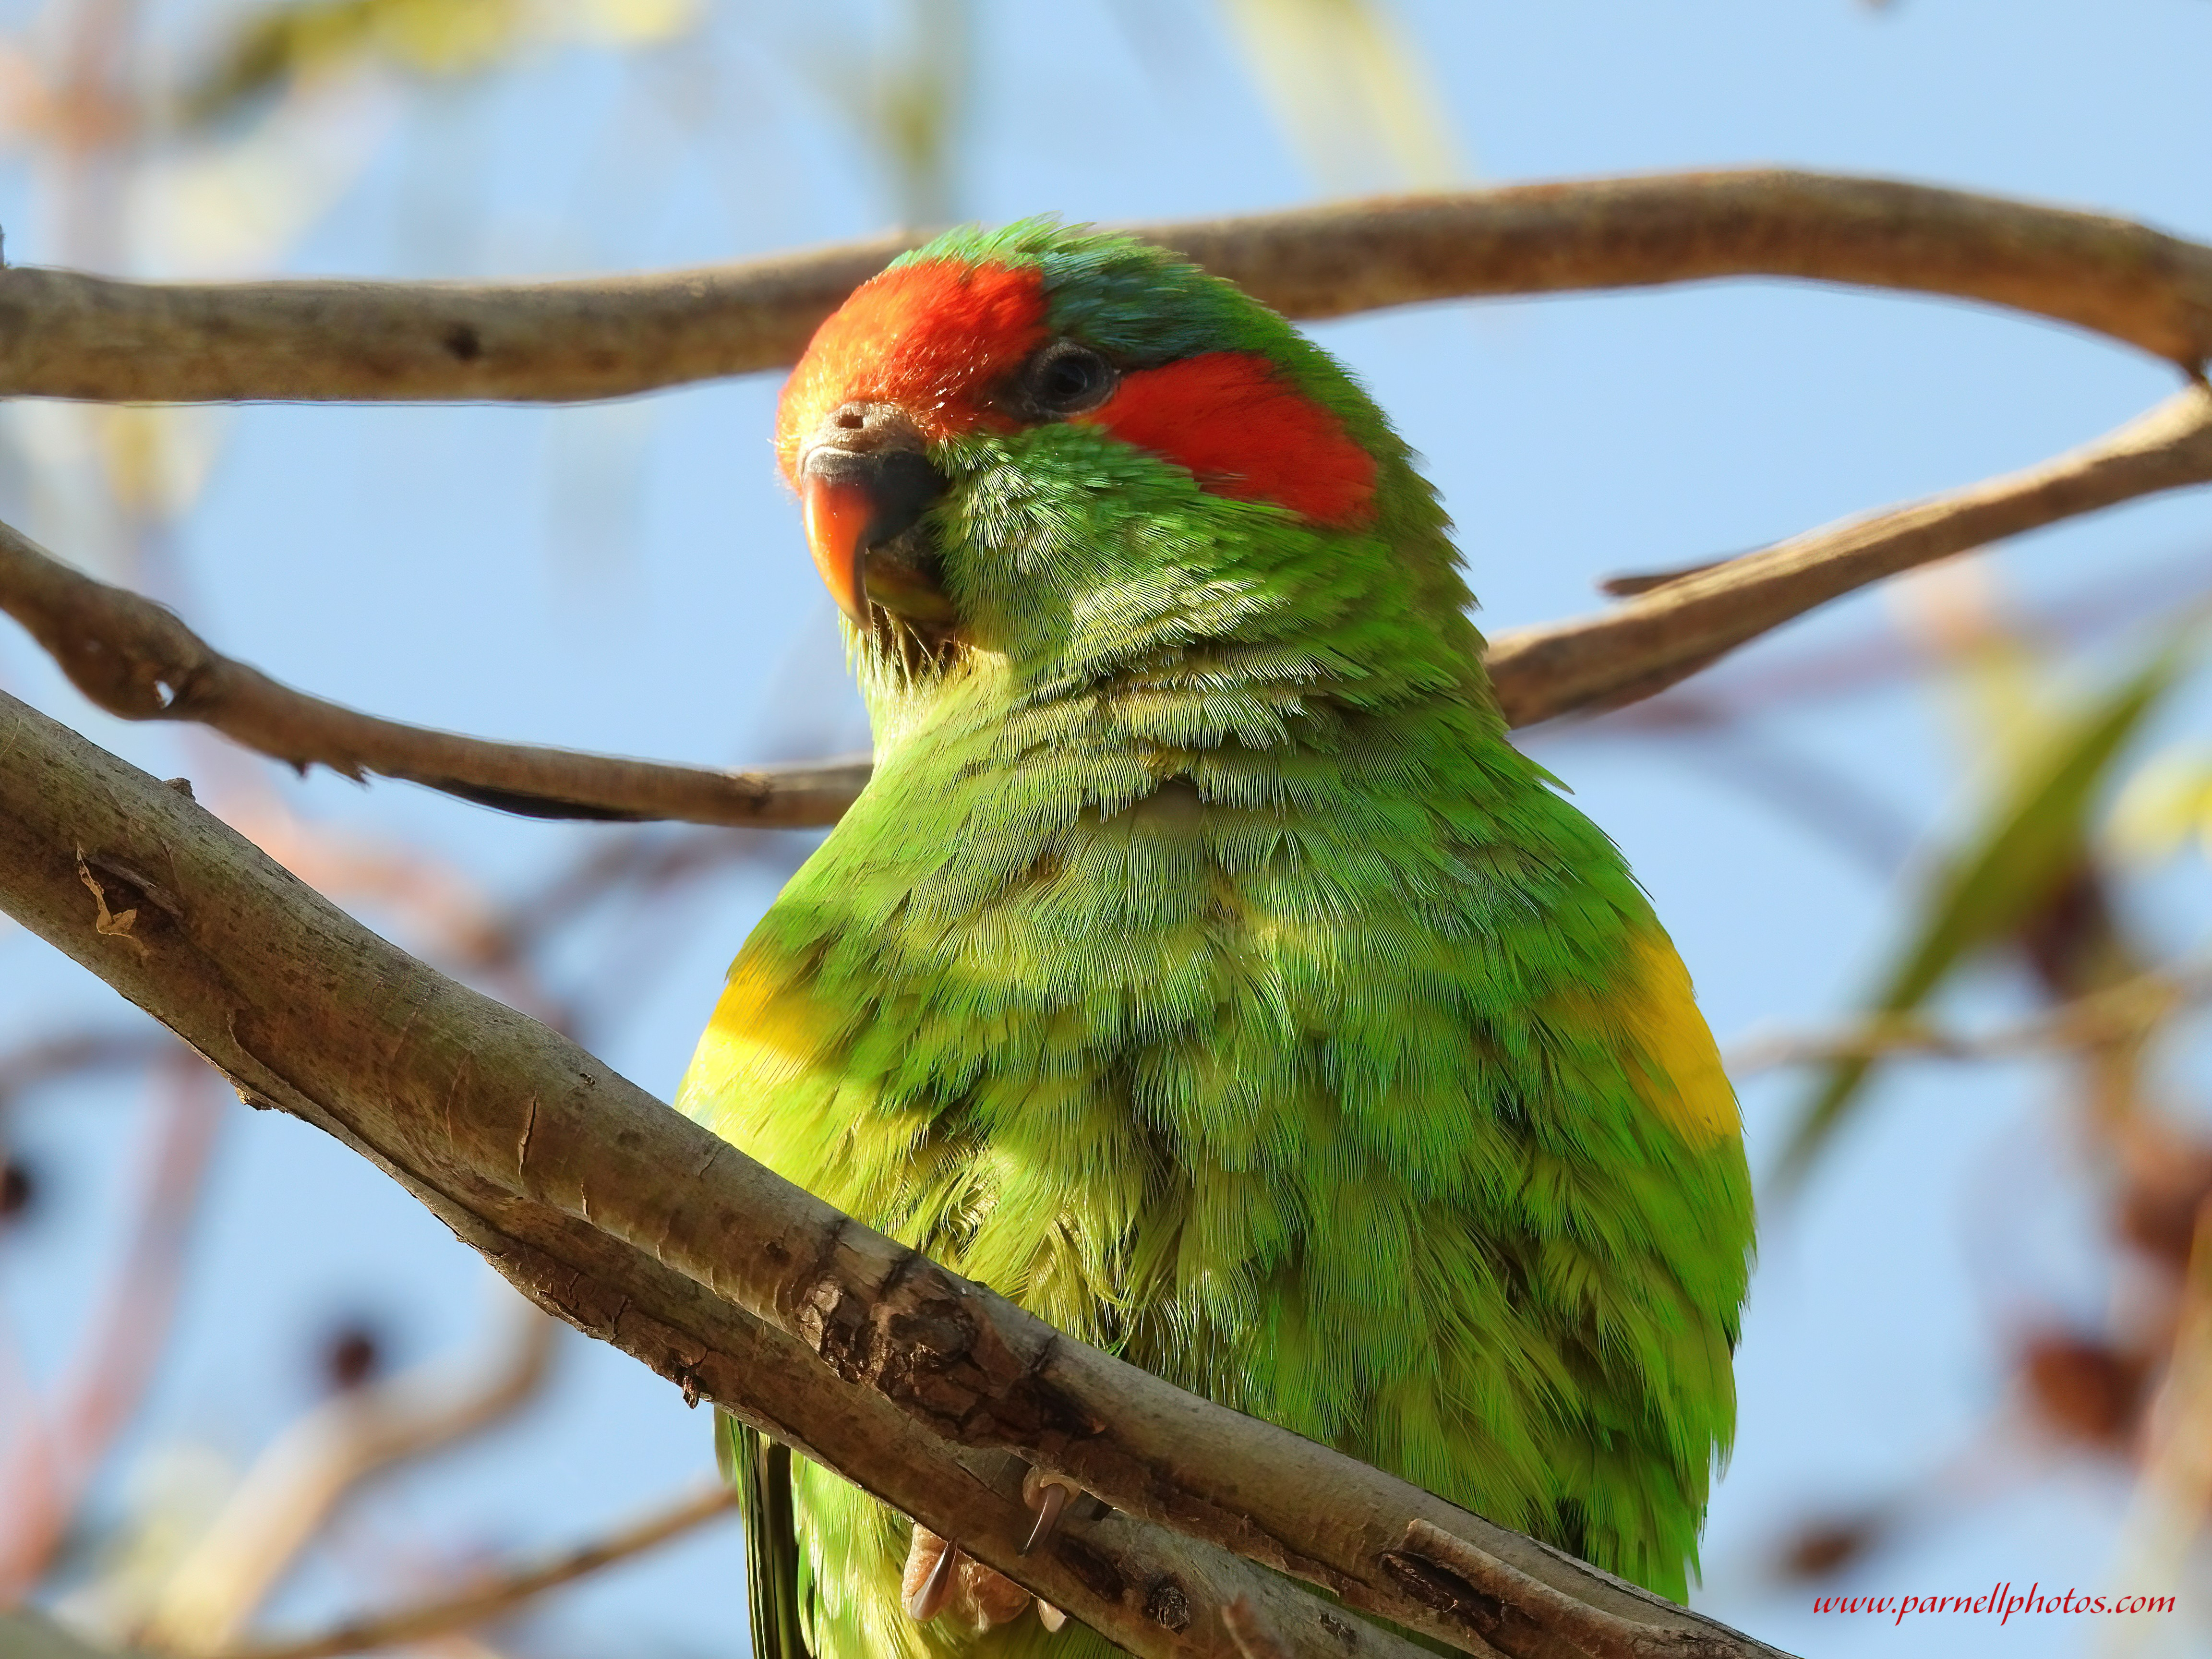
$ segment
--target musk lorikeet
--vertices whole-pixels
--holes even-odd
[[[1383,416],[1338,362],[1241,290],[1148,245],[1031,222],[945,235],[866,283],[820,329],[782,394],[776,445],[819,567],[842,611],[877,740],[873,781],[744,944],[682,1090],[683,1109],[794,1182],[1078,1335],[1206,1396],[1296,1429],[1672,1597],[1685,1595],[1712,1468],[1733,1432],[1732,1358],[1753,1231],[1736,1104],[1680,960],[1615,848],[1505,737],[1443,510]],[[819,1659],[1103,1653],[1107,1644],[831,1475],[741,1435],[762,1659],[793,1653],[794,1620]],[[759,1494],[790,1480],[788,1518]]]

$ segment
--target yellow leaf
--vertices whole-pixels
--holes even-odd
[[[574,0],[573,32],[586,40],[617,47],[656,45],[689,33],[699,24],[704,10],[699,0]]]
[[[2167,751],[2150,760],[2130,778],[2117,800],[2108,823],[2108,839],[2116,854],[2129,861],[2147,866],[2172,857],[2193,836],[2212,857],[2212,751],[2191,748]]]
[[[1393,184],[1435,188],[1456,181],[1464,171],[1449,121],[1431,80],[1401,38],[1387,8],[1375,0],[1219,0],[1222,14],[1283,129],[1324,188],[1341,191]]]

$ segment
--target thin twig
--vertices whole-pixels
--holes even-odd
[[[2212,250],[2124,220],[1924,185],[1771,169],[1599,179],[1333,204],[1273,214],[1129,227],[1197,260],[1295,318],[1316,319],[1449,298],[1629,288],[1765,275],[1948,295],[2005,306],[2100,333],[2181,365],[2212,356]],[[914,238],[895,236],[806,253],[641,276],[502,284],[319,281],[143,284],[38,267],[0,270],[0,394],[131,401],[444,399],[586,401],[792,362],[819,321]]]
[[[78,572],[0,524],[0,606],[24,624],[93,702],[125,719],[198,720],[246,746],[301,768],[319,763],[357,779],[366,772],[411,781],[470,799],[533,815],[793,827],[835,823],[865,785],[869,764],[861,757],[732,773],[478,739],[382,720],[295,690],[214,651],[166,609]],[[2039,465],[1959,491],[1809,532],[1786,543],[1668,581],[1595,617],[1498,635],[1486,658],[1500,702],[1514,726],[1648,698],[1747,641],[1833,599],[1884,577],[2055,521],[2158,492],[2212,481],[2212,395],[2192,387],[2108,435]]]
[[[76,571],[8,526],[0,524],[0,605],[35,637],[88,699],[121,719],[198,720],[252,749],[301,769],[319,764],[358,781],[366,772],[402,779],[514,811],[608,819],[669,818],[721,824],[806,825],[835,821],[866,780],[866,763],[849,761],[732,773],[482,740],[380,720],[298,691],[216,651],[164,607]]]
[[[143,1647],[157,1654],[200,1656],[226,1650],[347,1493],[372,1474],[454,1443],[507,1418],[538,1393],[547,1375],[556,1326],[501,1291],[498,1329],[488,1352],[456,1363],[443,1359],[330,1401],[290,1424],[257,1460],[209,1529],[170,1576],[138,1636]]]
[[[532,1565],[511,1568],[471,1589],[350,1621],[318,1635],[286,1641],[245,1643],[226,1650],[219,1659],[319,1659],[417,1642],[487,1623],[512,1613],[547,1591],[659,1546],[733,1510],[738,1502],[735,1489],[719,1484],[685,1498],[604,1538]]]
[[[1886,625],[1868,630],[1856,640],[1798,652],[1699,684],[1698,690],[1673,689],[1596,720],[1554,730],[1547,737],[1705,732],[1792,704],[1835,700],[1924,677],[1943,665],[1924,645]],[[2018,605],[2017,635],[2043,650],[2082,646],[2100,636],[2212,601],[2212,561],[2201,548],[2147,571],[2125,570],[2116,580],[2090,580],[2062,594]],[[1656,577],[1638,592],[1662,585]]]
[[[1514,726],[1641,700],[1690,675],[1747,641],[1847,592],[1887,576],[2063,520],[2161,491],[2212,482],[2212,395],[2192,386],[2106,436],[2034,466],[1942,495],[1814,530],[1773,547],[1670,580],[1596,617],[1501,635],[1493,643],[1489,660],[1501,702]]]
[[[2184,970],[2148,972],[2053,1008],[2038,1018],[1983,1034],[1946,1030],[1913,1015],[1880,1018],[1836,1033],[1784,1034],[1751,1041],[1729,1053],[1726,1068],[1735,1078],[1784,1066],[1829,1064],[1839,1060],[1910,1057],[1978,1061],[2079,1051],[2141,1036],[2178,1011],[2212,1001],[2212,966]]]

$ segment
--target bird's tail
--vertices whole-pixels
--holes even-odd
[[[794,1529],[791,1450],[718,1409],[715,1425],[717,1461],[723,1474],[739,1492],[746,1549],[749,1608],[754,1659],[811,1659],[803,1621],[799,1550]]]

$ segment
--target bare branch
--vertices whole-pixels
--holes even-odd
[[[24,623],[91,701],[125,719],[199,720],[241,744],[302,769],[319,763],[356,778],[372,771],[523,814],[612,819],[664,818],[756,828],[833,823],[866,785],[869,763],[861,757],[733,773],[477,739],[380,720],[295,690],[214,651],[166,609],[76,571],[0,524],[0,606]],[[1906,569],[2067,518],[2161,491],[2212,482],[2212,393],[2193,386],[2106,436],[2036,466],[1939,496],[1809,532],[1777,546],[1644,586],[1631,601],[1590,617],[1501,633],[1491,642],[1487,665],[1509,723],[1516,726],[1648,698],[1750,640],[1854,589]]]
[[[834,823],[866,781],[865,759],[732,773],[483,740],[384,720],[293,690],[214,650],[166,608],[76,571],[5,525],[0,525],[0,605],[39,641],[88,699],[113,715],[130,720],[191,720],[210,726],[240,744],[303,769],[318,763],[358,781],[366,772],[402,779],[522,814],[622,820],[655,818],[768,827]]]
[[[1839,1032],[1779,1035],[1750,1041],[1727,1055],[1727,1069],[1733,1078],[1784,1066],[1857,1060],[1912,1057],[1969,1061],[2003,1060],[2076,1051],[2139,1040],[2179,1011],[2212,1000],[2212,966],[2185,970],[2147,972],[2055,1007],[2036,1018],[1984,1033],[1948,1030],[1912,1015],[1875,1018]]]
[[[1293,318],[1316,319],[1451,298],[1631,288],[1724,277],[1780,276],[1941,295],[2002,305],[2092,331],[2185,366],[2212,356],[2212,249],[2111,217],[1900,182],[1768,169],[1589,180],[1335,204],[1267,215],[1130,227],[1233,280]],[[895,236],[800,254],[642,276],[495,284],[319,281],[142,284],[37,267],[0,270],[0,394],[125,401],[466,399],[568,401],[602,398],[788,364],[846,294],[913,240]]]
[[[501,1292],[503,1325],[486,1352],[456,1364],[442,1359],[357,1391],[342,1394],[293,1422],[259,1456],[209,1529],[169,1577],[139,1636],[154,1653],[204,1656],[227,1648],[347,1494],[368,1475],[459,1442],[506,1418],[535,1395],[547,1376],[556,1325]]]
[[[2002,306],[2098,332],[2189,368],[2212,356],[2212,249],[2119,218],[1899,181],[1772,168],[1581,180],[1334,204],[1218,221],[1134,227],[1138,234],[1179,250],[1295,319],[1321,319],[1442,299],[1629,289],[1718,278],[1778,276],[1955,297]]]
[[[1289,1656],[1408,1656],[1402,1640],[1310,1598],[1229,1553],[1322,1586],[1346,1603],[1480,1654],[1565,1659],[1564,1637],[1495,1650],[1464,1606],[1428,1604],[1384,1563],[1417,1518],[1576,1601],[1744,1659],[1772,1650],[1281,1429],[1212,1405],[1075,1340],[840,1214],[680,1116],[558,1035],[432,971],[345,916],[191,802],[12,699],[0,696],[0,906],[181,1034],[256,1103],[278,1106],[323,1127],[384,1168],[540,1304],[849,1478],[1133,1652],[1164,1658],[1218,1651],[1222,1607],[1243,1595]],[[1123,1512],[1072,1525],[1027,1559],[1023,1462],[1071,1480]],[[128,930],[101,932],[80,869],[99,876],[112,917],[133,913]]]
[[[220,1659],[320,1659],[418,1642],[489,1622],[508,1614],[544,1593],[678,1538],[736,1509],[738,1498],[734,1488],[718,1484],[665,1507],[600,1540],[531,1566],[513,1568],[468,1590],[343,1624],[319,1635],[294,1640],[249,1643],[226,1650]]]
[[[144,284],[58,270],[15,266],[0,272],[0,396],[47,396],[110,401],[356,400],[587,401],[775,367],[793,360],[819,320],[912,240],[896,238],[722,267],[569,282],[487,284],[314,281]]]
[[[1573,712],[1614,707],[1652,696],[1758,635],[1842,595],[1887,576],[2060,520],[2160,491],[2212,482],[2212,393],[2192,386],[2103,438],[2030,468],[1922,501],[1817,529],[1770,548],[1666,581],[1596,617],[1500,635],[1492,643],[1488,662],[1510,723],[1519,727]]]

